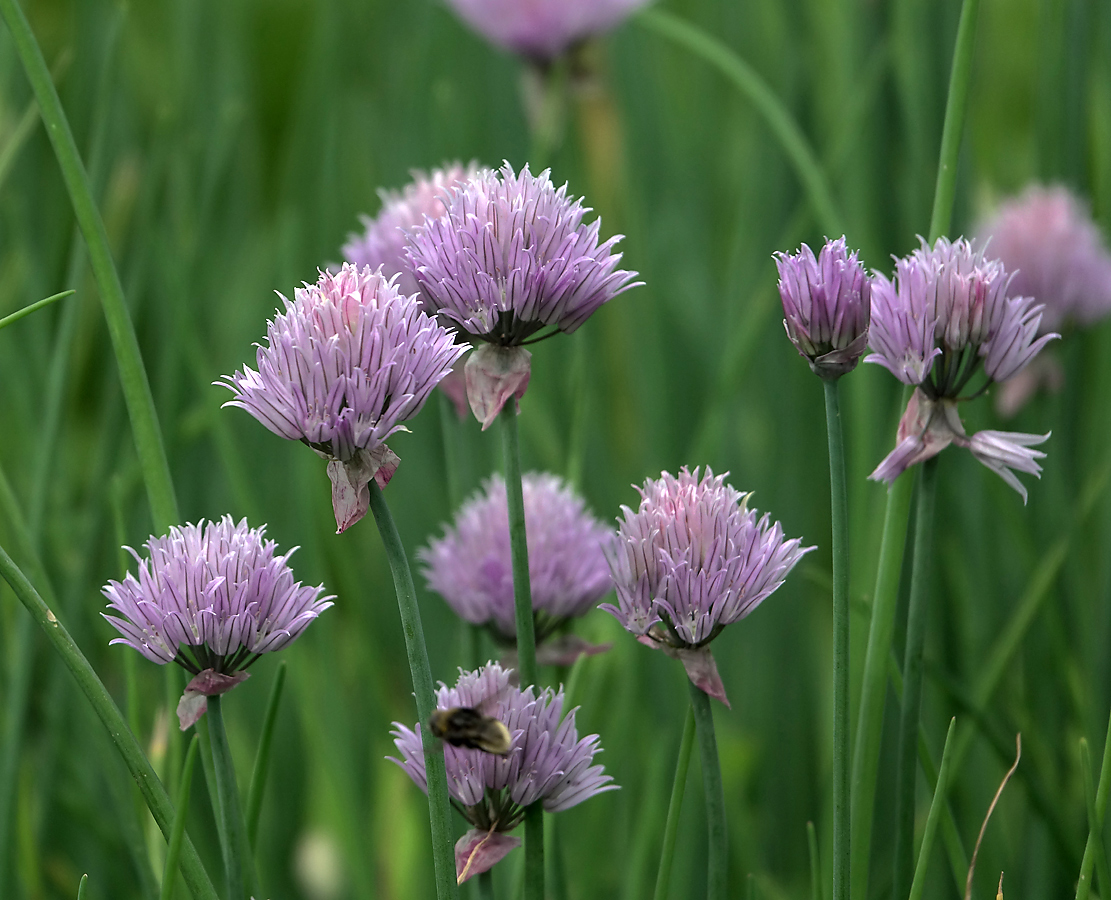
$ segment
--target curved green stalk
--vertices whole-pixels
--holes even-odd
[[[1096,846],[1102,839],[1102,827],[1111,790],[1111,719],[1109,719],[1098,785],[1095,792],[1094,809],[1094,821],[1090,818],[1089,832],[1081,865],[1076,894],[1076,900],[1088,900],[1091,887],[1091,874],[1097,855],[1102,848]],[[1101,884],[1101,890],[1106,891],[1110,888]]]
[[[270,759],[270,753],[277,712],[286,675],[286,664],[284,660],[278,666],[266,711],[251,778],[245,810],[245,816],[248,842],[251,849],[255,847],[262,800]]]
[[[910,890],[913,868],[915,793],[918,766],[917,753],[923,665],[922,659],[927,618],[929,586],[932,564],[932,543],[938,460],[936,456],[922,463],[918,486],[915,538],[905,643],[904,664],[902,670],[904,680],[898,742],[895,795],[895,844],[893,897],[905,897]]]
[[[67,120],[36,39],[17,0],[0,0],[0,12],[8,27],[25,72],[31,85],[64,179],[79,226],[85,239],[119,370],[121,382],[149,500],[155,532],[160,534],[179,519],[176,496],[171,478],[149,384],[119,278],[112,259],[103,222],[92,196],[90,185]]]
[[[925,884],[925,876],[933,843],[945,804],[945,797],[948,785],[952,740],[954,731],[955,717],[950,722],[947,734],[935,789],[925,827],[908,900],[920,900]]]
[[[209,697],[207,714],[216,786],[219,799],[219,808],[213,810],[214,815],[223,818],[227,839],[223,847],[227,890],[229,900],[248,900],[255,895],[254,867],[247,840],[236,776],[222,716],[222,696]]]
[[[724,795],[710,699],[702,690],[690,683],[689,688],[696,726],[703,777],[707,826],[708,867],[707,886],[707,900],[728,900],[728,850]]]
[[[397,598],[414,689],[419,723],[427,723],[435,706],[432,676],[411,570],[397,529],[382,492],[372,478],[369,485],[370,507],[378,528],[390,568]],[[449,800],[442,743],[430,739],[424,746],[437,900],[453,900],[458,897],[453,844],[450,825]]]
[[[763,118],[793,166],[807,194],[820,227],[830,236],[841,235],[844,229],[827,180],[817,159],[800,128],[784,105],[754,69],[722,42],[676,16],[654,6],[642,12],[636,18],[637,22],[673,42],[684,47],[723,74],[754,107]]]
[[[969,92],[979,0],[963,0],[952,62],[931,220],[929,241],[932,243],[949,231],[955,194],[957,167]]]
[[[79,883],[77,896],[77,900],[85,900],[87,894],[88,874],[83,874]]]
[[[73,295],[77,292],[71,289],[50,296],[29,305],[7,316],[0,319],[0,329],[12,324],[32,313],[63,298]]]
[[[850,762],[849,731],[850,727],[849,694],[849,538],[847,493],[843,438],[839,403],[838,380],[823,380],[830,468],[833,583],[833,665],[834,687],[833,732],[833,900],[848,900],[850,887]]]
[[[67,631],[4,549],[0,546],[0,574],[45,632],[107,730],[129,770],[136,781],[162,833],[169,838],[174,816],[174,809],[165,790],[111,696]],[[191,841],[186,835],[181,864],[183,877],[196,900],[219,900]]]
[[[199,737],[194,733],[187,752],[175,801],[176,810],[168,843],[159,900],[172,900],[179,864],[182,840],[184,836],[191,786],[192,774],[199,747]]]
[[[1096,870],[1098,875],[1101,892],[1105,894],[1111,889],[1111,878],[1103,840],[1102,821],[1097,809],[1088,744],[1086,738],[1080,738],[1080,752],[1083,782],[1089,827],[1089,836],[1095,838],[1092,842]]]
[[[654,895],[654,900],[667,900],[679,822],[695,731],[695,719],[693,706],[688,709],[676,763],[674,780],[665,823],[665,827],[660,856],[660,861]]]

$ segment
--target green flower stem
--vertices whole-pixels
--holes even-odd
[[[1100,888],[1105,896],[1111,888],[1111,878],[1103,839],[1102,822],[1096,808],[1095,797],[1088,744],[1086,738],[1080,738],[1080,754],[1084,789],[1089,827],[1089,835],[1095,838],[1093,845],[1095,860],[1095,866],[1099,880]]]
[[[654,896],[654,900],[667,900],[680,816],[695,732],[695,716],[693,706],[688,709],[678,754],[672,790],[666,819],[658,872]]]
[[[811,885],[811,900],[822,900],[821,870],[818,841],[815,827],[813,821],[807,821],[807,835]]]
[[[526,808],[524,821],[525,829],[525,872],[524,895],[525,900],[545,900],[544,826],[542,801],[538,800]]]
[[[728,851],[724,795],[710,699],[702,690],[690,683],[689,688],[696,726],[703,777],[708,838],[708,861],[707,900],[725,900],[728,896]]]
[[[1094,811],[1094,825],[1091,821],[1080,870],[1075,900],[1088,900],[1091,887],[1091,875],[1097,855],[1102,849],[1102,828],[1106,813],[1109,793],[1111,793],[1111,719],[1109,719],[1098,785],[1095,792]],[[1107,893],[1111,886],[1101,884],[1101,891]]]
[[[922,839],[920,850],[908,900],[920,900],[924,889],[926,872],[937,828],[942,816],[942,811],[946,805],[945,798],[948,784],[952,743],[955,722],[955,718],[950,721],[936,784]]]
[[[895,796],[895,844],[893,897],[908,896],[912,880],[917,757],[923,666],[922,660],[927,616],[938,461],[936,456],[922,463],[918,486],[916,524],[903,669],[903,692],[898,741]]]
[[[504,406],[500,415],[501,421],[504,464],[507,495],[514,591],[514,598],[519,677],[521,688],[538,684],[534,624],[528,558],[518,437],[516,402],[512,397]]]
[[[220,803],[214,814],[222,817],[227,838],[224,848],[226,883],[229,900],[248,900],[255,895],[254,866],[247,841],[237,781],[222,715],[221,696],[217,695],[208,699],[209,732],[216,785]]]
[[[75,294],[77,292],[71,289],[50,296],[29,305],[7,316],[0,319],[0,329],[12,324],[32,313],[61,299]]]
[[[194,733],[186,755],[180,782],[176,796],[176,810],[168,843],[159,900],[172,900],[179,864],[182,840],[184,836],[191,786],[192,774],[199,747],[199,737]]]
[[[495,900],[495,894],[492,870],[486,870],[478,875],[476,879],[477,885],[477,892],[480,900]]]
[[[844,229],[826,177],[804,134],[786,107],[754,69],[722,42],[676,16],[657,7],[652,7],[641,12],[636,18],[637,23],[685,48],[724,75],[755,108],[780,144],[799,177],[821,229],[828,235],[841,235]]]
[[[177,503],[147,377],[119,278],[112,259],[103,222],[92,196],[90,184],[59,99],[37,41],[17,0],[0,0],[0,12],[10,30],[16,50],[32,88],[64,179],[79,226],[88,246],[90,262],[96,281],[120,374],[122,388],[131,421],[133,435],[147,490],[155,532],[160,533],[179,520]]]
[[[140,789],[156,822],[164,835],[170,837],[174,815],[174,809],[166,792],[117,706],[78,647],[39,594],[4,550],[0,546],[0,577],[4,578],[34,619],[43,629],[109,733],[120,754]],[[184,879],[195,900],[219,900],[191,841],[185,836],[181,867]]]
[[[979,0],[964,0],[959,22],[952,63],[943,129],[933,207],[931,216],[929,240],[931,244],[949,231],[954,201],[958,159],[967,105],[971,74]]]
[[[823,381],[829,454],[831,495],[833,584],[833,668],[834,684],[833,741],[833,900],[849,900],[850,880],[850,767],[851,759],[849,743],[850,720],[849,701],[849,537],[844,449],[837,380]]]
[[[887,679],[887,663],[890,655],[912,494],[913,478],[901,477],[889,489],[883,528],[859,705],[857,730],[852,763],[851,794],[851,834],[850,879],[852,900],[865,900],[867,894],[869,861]]]
[[[268,703],[251,778],[245,810],[245,817],[248,841],[251,848],[255,847],[263,794],[269,766],[274,728],[286,674],[286,664],[283,660],[278,667]]]
[[[397,529],[382,492],[372,478],[369,485],[370,507],[376,522],[390,567],[397,597],[420,723],[427,723],[435,706],[432,676],[411,570]],[[450,808],[442,743],[430,739],[424,746],[437,900],[453,900],[458,896],[450,818]]]

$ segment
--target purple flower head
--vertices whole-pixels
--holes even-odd
[[[994,217],[980,228],[983,241],[1008,270],[1015,273],[1008,290],[1009,296],[1031,296],[1044,306],[1039,331],[1046,333],[1068,323],[1087,325],[1111,313],[1111,258],[1102,236],[1084,204],[1063,186],[1047,187],[1032,183],[1021,195],[1001,204]]]
[[[362,216],[363,234],[351,234],[342,251],[345,260],[357,267],[381,268],[382,274],[388,278],[396,276],[399,293],[405,296],[420,294],[420,288],[410,268],[404,252],[407,232],[423,224],[425,217],[436,219],[445,214],[445,201],[452,187],[475,176],[479,170],[477,163],[464,164],[456,162],[430,172],[412,171],[413,181],[400,191],[380,190],[381,208],[376,217]]]
[[[613,542],[613,533],[588,512],[583,501],[555,475],[530,473],[523,477],[523,494],[533,608],[538,642],[554,633],[562,624],[591,610],[613,586],[603,549]],[[499,640],[513,643],[516,634],[506,488],[501,475],[494,475],[457,513],[454,524],[419,553],[429,587],[441,595],[457,614],[471,623],[489,626]]]
[[[966,400],[979,395],[994,382],[1003,382],[1020,372],[1056,334],[1038,335],[1042,309],[1031,297],[1007,296],[1011,279],[1000,261],[987,259],[964,238],[951,243],[940,237],[932,249],[925,242],[909,256],[896,261],[895,283],[877,273],[872,295],[871,354],[865,361],[882,364],[903,382],[917,387],[901,420],[898,445],[869,477],[890,483],[910,466],[933,456],[950,443],[980,450],[974,454],[1026,497],[1010,467],[1036,475],[1041,469],[1033,460],[1044,455],[1037,451],[1001,452],[1000,441],[1012,448],[1027,447],[1048,437],[988,431],[990,450],[980,435],[966,437],[955,403],[982,365],[985,380]]]
[[[789,338],[803,357],[807,359],[814,373],[827,380],[834,380],[855,368],[866,347],[870,314],[871,283],[855,253],[849,254],[844,236],[835,241],[827,240],[816,259],[809,245],[802,244],[799,253],[791,256],[781,253],[774,254],[780,278],[778,285],[785,313],[784,325]]]
[[[648,0],[447,0],[458,15],[480,34],[494,44],[540,62],[549,61],[561,55],[573,45],[585,39],[614,27],[636,9],[647,4]]]
[[[864,361],[882,364],[904,383],[920,387],[928,397],[956,399],[982,364],[988,382],[1005,380],[1022,369],[1055,335],[1036,337],[1042,309],[1029,297],[1007,297],[1009,277],[999,260],[988,260],[964,238],[951,242],[943,236],[932,248],[923,240],[920,249],[896,262],[896,278],[893,282],[877,272],[872,294],[871,353]]]
[[[409,233],[407,252],[427,309],[453,322],[473,340],[484,345],[467,360],[467,393],[476,416],[487,426],[511,396],[521,397],[529,378],[529,354],[521,345],[561,331],[571,333],[602,305],[633,285],[634,272],[617,269],[622,254],[612,252],[620,236],[599,242],[600,219],[583,225],[587,207],[567,196],[567,184],[557,189],[546,171],[534,177],[527,166],[517,174],[507,162],[499,171],[485,170],[452,190],[445,215],[435,220],[426,217],[424,226]],[[538,338],[533,336],[547,325],[551,330]]]
[[[729,624],[745,617],[778,588],[804,554],[815,548],[801,546],[801,539],[784,540],[781,524],[771,523],[767,514],[759,518],[747,505],[749,495],[736,491],[707,467],[703,478],[684,467],[676,478],[665,471],[659,480],[647,480],[639,490],[642,499],[636,512],[623,505],[616,546],[607,553],[619,604],[602,606],[643,643],[675,654],[684,664],[692,681],[710,695],[727,702],[707,645]]]
[[[138,579],[129,572],[122,582],[111,580],[102,591],[109,601],[108,608],[123,617],[103,615],[123,635],[110,642],[128,645],[159,665],[175,661],[196,676],[182,699],[200,707],[192,721],[182,721],[183,730],[204,712],[203,697],[227,690],[248,676],[245,671],[261,654],[279,649],[296,639],[321,612],[331,606],[331,597],[321,597],[323,586],[307,587],[296,581],[287,561],[294,551],[276,557],[276,542],[264,539],[265,527],[249,529],[245,519],[236,524],[226,515],[219,521],[171,527],[167,536],[150,538],[146,543],[148,558],[143,560],[133,549],[127,548],[138,564]]]
[[[480,750],[444,745],[449,793],[473,828],[457,844],[457,867],[461,881],[489,868],[520,842],[515,838],[495,839],[514,829],[523,819],[525,807],[539,800],[548,813],[570,808],[599,793],[617,788],[600,765],[591,765],[600,748],[597,734],[578,739],[574,709],[563,716],[564,693],[547,688],[537,695],[531,686],[522,690],[510,684],[510,672],[493,662],[476,671],[462,672],[454,688],[441,684],[437,694],[437,708],[470,707],[504,723],[513,739],[508,756],[496,756]],[[428,789],[421,736],[425,729],[420,723],[413,730],[395,721],[393,734],[400,759],[394,759],[423,791]]]
[[[279,436],[304,442],[328,461],[328,473],[333,485],[333,504],[340,533],[360,519],[368,511],[370,478],[384,488],[400,461],[383,442],[421,409],[436,384],[445,377],[466,347],[454,344],[454,336],[422,311],[416,298],[399,295],[395,282],[375,271],[346,264],[335,274],[323,272],[316,284],[297,289],[293,303],[282,297],[286,309],[267,324],[267,345],[257,348],[257,372],[248,366],[225,379],[236,397],[223,405],[241,407]]]

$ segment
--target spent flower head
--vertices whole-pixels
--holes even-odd
[[[636,511],[623,505],[615,546],[607,553],[619,604],[602,606],[641,642],[680,658],[692,682],[708,694],[728,703],[708,645],[726,626],[745,617],[780,586],[801,557],[814,548],[801,546],[801,538],[785,540],[781,525],[747,507],[749,496],[734,489],[707,467],[703,476],[684,467],[677,477],[664,472],[659,480],[647,480],[639,492],[642,499]]]
[[[384,488],[400,461],[384,442],[419,412],[436,384],[447,375],[466,347],[454,343],[454,335],[422,311],[416,298],[399,295],[395,282],[377,271],[346,264],[336,273],[322,272],[317,283],[296,290],[293,303],[282,297],[286,309],[267,324],[267,344],[257,349],[257,371],[247,366],[225,379],[236,397],[223,405],[243,408],[270,430],[284,438],[302,441],[327,460],[334,510],[340,533],[363,517],[368,509],[370,478]]]
[[[573,332],[598,308],[632,286],[636,273],[617,269],[622,254],[612,252],[621,236],[599,241],[600,219],[584,225],[587,208],[567,195],[567,185],[555,188],[547,170],[535,177],[526,166],[517,174],[507,162],[499,171],[486,169],[452,190],[445,215],[408,234],[407,252],[427,309],[452,322],[473,341],[482,345],[467,361],[467,390],[471,408],[486,428],[510,397],[521,398],[528,384],[530,353],[521,346],[560,332]]]
[[[638,8],[647,4],[648,0],[501,0],[447,0],[458,15],[476,31],[492,43],[538,62],[548,62],[563,54],[576,43],[612,28]]]
[[[331,597],[322,597],[324,586],[310,587],[295,581],[288,560],[296,548],[278,557],[274,541],[264,539],[265,526],[250,530],[245,519],[236,524],[228,515],[219,520],[171,527],[167,536],[151,536],[146,543],[147,559],[126,547],[138,564],[138,578],[129,572],[122,581],[110,580],[102,591],[115,615],[104,614],[105,619],[123,635],[110,642],[126,644],[157,664],[176,662],[194,675],[177,709],[183,731],[206,711],[205,697],[225,692],[248,676],[245,670],[264,653],[275,651],[294,641],[321,612],[331,606]]]
[[[570,619],[584,615],[613,587],[604,551],[613,539],[612,532],[588,511],[583,500],[559,478],[550,474],[526,473],[522,482],[532,601],[538,643],[552,635]],[[494,475],[457,512],[454,523],[419,553],[429,587],[438,594],[466,621],[489,627],[499,641],[514,643],[516,630],[506,488],[502,476]]]
[[[980,450],[973,453],[1027,498],[1009,466],[1036,475],[1041,471],[1034,460],[1045,454],[1024,449],[1049,437],[990,431],[991,463],[985,454],[983,437],[966,436],[955,404],[982,394],[992,383],[1007,380],[1023,369],[1056,334],[1038,335],[1042,309],[1032,297],[1008,296],[1010,277],[1000,261],[987,258],[968,241],[940,238],[932,248],[925,241],[911,255],[897,260],[895,282],[877,272],[872,292],[871,353],[864,361],[880,363],[904,383],[917,388],[899,426],[899,444],[869,477],[890,483],[909,466],[934,456],[950,443]],[[967,396],[964,392],[978,375],[981,383]]]
[[[563,715],[564,693],[547,688],[537,694],[531,686],[521,689],[511,684],[510,671],[492,662],[475,672],[462,672],[454,688],[441,684],[437,696],[437,709],[470,708],[504,723],[512,739],[510,752],[503,757],[480,750],[444,744],[449,791],[458,808],[473,827],[456,844],[457,873],[461,881],[487,870],[521,842],[507,834],[521,823],[527,806],[540,801],[547,812],[558,812],[570,808],[599,793],[617,788],[601,765],[592,765],[594,756],[601,750],[597,734],[578,738],[574,709]],[[394,759],[422,790],[428,791],[422,736],[435,741],[422,723],[411,729],[395,721],[393,734],[400,759]]]
[[[859,262],[855,250],[851,255],[847,249],[846,240],[844,236],[836,240],[827,240],[816,258],[810,247],[803,243],[798,254],[790,255],[779,252],[774,254],[780,278],[778,286],[785,314],[784,325],[790,339],[800,354],[807,359],[813,372],[826,380],[834,380],[855,368],[866,347],[870,314],[871,281]]]

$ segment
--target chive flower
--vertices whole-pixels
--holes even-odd
[[[797,254],[774,253],[779,274],[778,287],[784,310],[784,326],[788,336],[802,357],[807,359],[813,372],[825,380],[835,380],[855,368],[866,347],[870,314],[871,282],[857,258],[857,253],[848,253],[846,240],[843,236],[836,240],[827,240],[816,258],[810,247],[803,242]]]
[[[619,603],[601,605],[642,643],[681,660],[691,681],[709,695],[729,704],[709,646],[727,625],[743,619],[780,586],[799,560],[814,547],[803,547],[799,538],[785,540],[781,525],[747,507],[750,494],[738,492],[707,467],[703,476],[684,467],[677,477],[665,471],[658,480],[648,479],[638,491],[642,499],[636,511],[622,505],[616,543],[607,553]]]
[[[897,260],[894,282],[877,272],[873,286],[870,342],[873,352],[864,361],[881,364],[904,383],[916,388],[898,428],[898,444],[869,477],[890,483],[910,466],[934,456],[951,443],[968,448],[978,460],[998,474],[1027,501],[1027,492],[1013,470],[1041,477],[1038,461],[1045,453],[1030,449],[1050,436],[990,431],[967,437],[957,410],[957,402],[982,395],[993,383],[1003,382],[1021,371],[1056,334],[1038,335],[1042,309],[1033,298],[1008,296],[1010,277],[1000,261],[987,258],[968,241],[940,238],[932,248],[925,242],[909,256]]]
[[[597,309],[631,286],[636,273],[617,269],[622,254],[612,252],[620,236],[599,242],[600,219],[586,225],[582,221],[589,209],[567,195],[567,185],[555,188],[547,170],[535,177],[526,166],[517,174],[507,162],[497,171],[487,169],[452,189],[445,215],[409,233],[407,253],[427,310],[454,323],[478,347],[466,364],[467,394],[473,412],[486,429],[510,397],[523,397],[530,375],[530,354],[523,346],[560,332],[572,333]]]
[[[538,695],[531,686],[521,689],[510,684],[510,671],[490,662],[475,672],[462,672],[454,688],[441,683],[437,696],[438,709],[472,708],[505,724],[512,738],[510,753],[504,756],[444,743],[448,787],[455,806],[473,827],[456,843],[457,876],[461,882],[490,868],[521,842],[507,833],[519,826],[529,805],[542,801],[544,811],[552,813],[568,809],[600,793],[618,788],[600,765],[592,765],[594,756],[601,751],[598,734],[579,738],[575,723],[576,708],[563,715],[564,690],[543,689]],[[419,722],[413,729],[394,721],[393,737],[400,759],[392,758],[424,792],[428,790],[422,739],[427,729]]]
[[[346,264],[336,273],[322,272],[317,283],[296,290],[293,303],[282,297],[286,309],[267,324],[267,344],[257,349],[257,371],[248,366],[225,379],[236,397],[223,405],[243,408],[278,436],[303,442],[327,460],[338,533],[360,520],[368,510],[370,478],[384,489],[400,461],[384,442],[420,411],[434,387],[446,376],[466,347],[455,344],[453,334],[424,313],[415,297],[399,295],[395,281],[377,271]]]
[[[646,5],[648,0],[522,0],[448,0],[449,4],[468,25],[493,44],[540,63],[550,62],[581,41],[613,28],[639,7]]]
[[[544,640],[551,638],[572,619],[588,613],[613,586],[604,550],[612,543],[613,533],[587,510],[584,501],[555,475],[526,472],[522,485],[534,620],[539,651],[547,662],[567,664],[560,654],[578,655],[586,645],[554,640],[545,656]],[[428,587],[440,595],[459,616],[473,624],[486,626],[500,643],[514,645],[516,630],[506,488],[502,476],[494,475],[458,510],[453,524],[419,553]]]
[[[251,530],[245,519],[236,524],[227,514],[220,520],[170,527],[167,536],[151,536],[146,543],[147,558],[142,558],[131,547],[125,547],[138,563],[138,578],[129,572],[122,581],[110,580],[102,591],[114,615],[102,615],[122,636],[110,641],[130,646],[157,664],[176,662],[193,675],[179,704],[178,711],[182,731],[197,721],[207,708],[206,697],[224,693],[248,677],[247,670],[262,654],[279,650],[295,640],[321,612],[333,605],[331,596],[321,597],[323,586],[309,587],[295,581],[288,560],[296,548],[278,557],[274,541],[264,539],[265,526]]]

